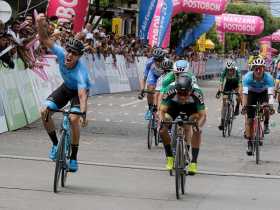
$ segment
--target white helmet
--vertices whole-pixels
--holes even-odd
[[[259,58],[255,59],[252,63],[252,66],[266,66],[265,60],[261,58]]]
[[[185,60],[179,60],[174,63],[173,72],[176,73],[188,72],[189,70],[189,62]]]
[[[234,61],[230,61],[232,60],[226,62],[226,68],[229,69],[235,69],[235,65]]]

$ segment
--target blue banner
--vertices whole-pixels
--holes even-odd
[[[149,28],[151,24],[154,13],[156,8],[157,2],[157,0],[140,0],[139,19],[139,30],[138,35],[140,39],[147,39],[148,35]]]
[[[163,3],[163,5],[160,12],[160,20],[159,25],[158,38],[158,42],[157,46],[162,47],[163,42],[168,28],[170,22],[172,17],[173,7],[173,2],[170,0],[164,0]]]
[[[215,23],[215,16],[211,15],[203,15],[203,18],[201,23],[197,26],[193,28],[189,29],[185,32],[178,45],[176,49],[176,53],[177,55],[181,55],[186,47],[190,46],[192,44],[204,33],[208,32]]]

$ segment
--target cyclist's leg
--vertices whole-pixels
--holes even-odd
[[[247,122],[246,129],[246,134],[248,141],[247,155],[252,155],[253,151],[253,145],[252,141],[254,136],[254,119],[256,114],[255,110],[256,109],[252,107],[248,107],[247,112],[247,119],[246,124]],[[247,106],[248,105],[256,105],[258,101],[258,97],[259,95],[260,94],[249,91],[248,94]]]
[[[57,134],[56,136],[55,126],[51,116],[52,114],[53,113],[49,112],[47,108],[55,109],[59,109],[66,105],[69,100],[72,97],[68,94],[67,87],[63,84],[55,90],[47,99],[45,103],[45,107],[41,111],[41,116],[43,124],[53,144],[53,146],[49,154],[50,159],[55,159],[56,153],[56,147],[58,143]],[[48,116],[48,119],[45,118]]]

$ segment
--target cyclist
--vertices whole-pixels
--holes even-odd
[[[236,105],[234,113],[235,116],[239,115],[239,109],[241,101],[242,80],[242,77],[240,72],[233,61],[229,60],[231,61],[227,61],[225,70],[221,73],[220,83],[216,97],[219,98],[222,91],[234,91],[238,93],[240,93],[236,99]],[[225,114],[224,113],[224,107],[226,103],[227,98],[226,94],[223,98],[223,100],[221,112],[221,124],[219,125],[219,129],[223,131],[224,120],[223,118]]]
[[[80,57],[82,56],[84,47],[80,41],[75,39],[70,39],[67,43],[65,52],[63,48],[50,39],[47,32],[48,26],[45,15],[41,14],[37,16],[38,31],[40,40],[42,44],[50,49],[57,57],[60,73],[64,81],[62,85],[55,90],[47,99],[45,104],[47,108],[44,108],[41,111],[42,120],[45,128],[53,144],[53,145],[49,153],[49,159],[56,160],[57,147],[58,141],[53,121],[51,117],[53,113],[48,111],[48,108],[55,109],[59,109],[65,106],[71,100],[71,110],[83,112],[82,118],[76,115],[70,115],[70,119],[72,132],[72,144],[71,142],[72,151],[69,164],[69,171],[74,172],[78,171],[77,155],[79,143],[80,131],[80,120],[83,126],[86,126],[87,122],[86,117],[88,93],[90,86],[90,82],[87,67],[81,62]]]
[[[164,79],[169,72],[173,70],[173,61],[167,58],[166,58],[161,62],[160,66],[163,71],[162,75],[161,75],[157,81],[156,87],[155,89],[156,93],[155,97],[156,97],[157,110],[159,110],[160,103],[162,99],[163,95],[160,92],[160,91],[162,87],[162,83]]]
[[[249,57],[248,62],[249,66],[249,70],[253,69],[252,68],[252,65],[253,61],[257,59],[258,58],[262,58],[263,60],[263,57],[260,53],[260,51],[259,47],[255,47],[257,48],[253,51],[251,56]]]
[[[180,75],[185,75],[191,78],[193,82],[193,84],[197,84],[197,80],[193,73],[189,71],[189,62],[185,60],[179,60],[175,62],[173,68],[173,72],[169,72],[165,77],[163,80],[162,85],[160,92],[163,94],[165,94],[168,92],[170,85],[174,85],[176,78],[179,78]]]
[[[180,112],[186,112],[187,116],[196,121],[199,128],[199,130],[194,130],[191,141],[192,151],[192,158],[191,163],[188,167],[188,173],[193,176],[197,171],[197,161],[201,140],[201,129],[204,124],[206,120],[206,114],[204,100],[202,91],[198,88],[194,88],[193,82],[191,78],[187,76],[180,76],[172,88],[173,90],[166,98],[162,100],[160,108],[160,121],[165,122],[170,120],[170,118],[174,120],[178,116]],[[171,145],[171,138],[168,132],[168,125],[163,125],[160,130],[160,135],[163,140],[166,156],[167,161],[166,168],[168,170],[172,170],[173,166],[174,159],[172,150]]]
[[[162,73],[162,71],[160,67],[161,62],[165,59],[165,53],[161,48],[157,48],[153,50],[153,56],[147,61],[144,73],[144,78],[141,80],[140,85],[141,90],[138,96],[139,99],[143,99],[144,95],[144,90],[147,82],[147,88],[150,92],[151,91],[155,90],[156,84],[158,79]],[[154,95],[149,93],[147,96],[147,98],[149,110],[146,112],[145,117],[146,120],[150,119],[152,113],[151,110],[153,110],[154,106],[157,103],[154,99]]]
[[[274,82],[273,78],[269,72],[265,72],[265,60],[258,58],[252,62],[252,71],[247,73],[244,78],[243,83],[243,106],[242,113],[247,112],[247,119],[245,123],[246,127],[246,137],[248,140],[248,145],[247,154],[252,156],[252,151],[253,147],[252,140],[254,130],[253,129],[253,120],[255,116],[255,109],[251,107],[245,107],[248,105],[256,105],[258,102],[262,104],[269,104],[270,109],[266,108],[264,110],[264,133],[267,134],[270,132],[269,128],[269,124],[270,110],[273,111],[273,96]]]

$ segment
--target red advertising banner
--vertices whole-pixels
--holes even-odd
[[[81,31],[84,25],[88,10],[88,0],[49,0],[49,2],[47,12],[47,17],[56,16],[61,20],[64,21],[68,20],[73,21],[74,27],[74,31],[77,32]]]

